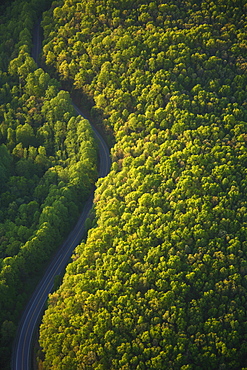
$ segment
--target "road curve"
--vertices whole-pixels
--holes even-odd
[[[43,277],[36,288],[29,302],[26,307],[19,324],[14,345],[12,354],[11,369],[14,370],[31,370],[32,341],[34,332],[45,306],[47,298],[53,287],[55,276],[59,275],[63,272],[74,249],[80,242],[85,232],[85,221],[93,204],[94,191],[92,191],[84,207],[81,215],[75,227],[71,232],[66,240],[59,249],[45,272]],[[99,149],[99,177],[103,177],[107,175],[110,169],[111,162],[108,148],[103,138],[93,125],[91,125],[95,136],[97,140]],[[37,63],[41,47],[41,32],[40,23],[36,25],[34,32],[34,46],[32,51],[32,55]],[[85,118],[79,108],[73,103],[75,111],[79,115],[81,115]]]

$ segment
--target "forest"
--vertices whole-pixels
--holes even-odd
[[[59,82],[37,65],[31,56],[33,26],[45,5],[40,6],[39,1],[34,0],[31,2],[15,1],[0,15],[0,165],[0,337],[0,369],[9,369],[11,348],[16,328],[22,309],[48,261],[74,225],[97,177],[97,148],[88,121],[76,116],[69,93],[62,90]]]
[[[95,220],[87,236],[76,249],[59,288],[49,296],[48,305],[40,325],[38,361],[38,370],[152,370],[247,369],[247,315],[246,311],[247,295],[247,130],[247,2],[239,0],[155,0],[58,0],[50,2],[16,0],[8,5],[0,18],[0,103],[0,132],[1,210],[0,214],[1,260],[0,283],[1,361],[7,363],[8,349],[13,338],[19,314],[32,287],[30,283],[71,228],[97,176],[97,150],[88,121],[75,116],[71,103],[71,96],[81,97],[81,103],[90,114],[90,118],[104,129],[111,144],[112,167],[110,173],[97,181],[94,202]],[[31,57],[32,29],[41,13],[44,36],[40,69]],[[69,91],[60,90],[65,85]]]

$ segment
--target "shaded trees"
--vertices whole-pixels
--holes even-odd
[[[7,369],[17,320],[32,286],[32,282],[40,272],[51,255],[76,221],[84,201],[87,197],[96,178],[97,162],[96,147],[88,121],[75,117],[74,109],[68,93],[60,89],[59,83],[38,67],[30,55],[33,26],[40,12],[48,5],[49,1],[41,2],[34,0],[29,2],[17,0],[2,12],[0,18],[1,27],[0,38],[0,94],[1,98],[0,113],[0,224],[0,304],[1,308],[0,321],[0,369]],[[73,141],[71,146],[65,144],[66,136],[74,130]],[[83,171],[83,176],[78,172]]]

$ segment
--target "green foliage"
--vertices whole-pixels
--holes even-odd
[[[87,242],[78,247],[60,288],[50,296],[49,305],[41,326],[40,343],[44,351],[43,367],[49,369],[227,369],[246,369],[246,302],[247,298],[246,271],[247,252],[246,237],[246,128],[247,124],[246,95],[246,5],[239,1],[196,2],[184,0],[158,1],[98,1],[59,0],[44,14],[43,23],[45,36],[44,53],[47,64],[53,66],[62,78],[93,98],[95,105],[92,112],[102,111],[105,128],[115,134],[116,144],[112,150],[113,164],[111,173],[105,178],[98,181],[95,199],[97,226],[90,231]],[[73,147],[73,131],[64,139],[67,146]]]
[[[76,117],[69,93],[60,89],[60,84],[37,66],[30,54],[33,26],[39,15],[50,2],[16,0],[1,13],[0,20],[0,169],[0,327],[0,369],[8,369],[10,364],[10,353],[18,319],[35,281],[54,251],[66,236],[76,221],[86,199],[96,179],[97,171],[97,153],[92,130],[88,121],[80,117]]]

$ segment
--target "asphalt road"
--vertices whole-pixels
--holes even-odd
[[[59,249],[56,255],[51,262],[44,275],[34,292],[29,302],[26,307],[19,324],[13,349],[11,366],[12,370],[31,370],[32,346],[32,341],[35,329],[44,310],[48,295],[52,290],[54,283],[54,278],[58,275],[62,274],[75,248],[81,241],[85,232],[85,221],[91,208],[92,208],[94,195],[92,190],[92,192],[84,207],[81,215],[75,227],[71,232],[66,240]],[[109,150],[103,138],[93,125],[92,128],[98,143],[99,151],[99,177],[103,177],[107,175],[110,168],[111,162],[109,154]],[[37,62],[41,47],[41,33],[40,26],[36,25],[34,33],[34,46],[32,51],[32,55]],[[82,115],[82,113],[78,107],[74,104],[74,109],[78,115]]]

